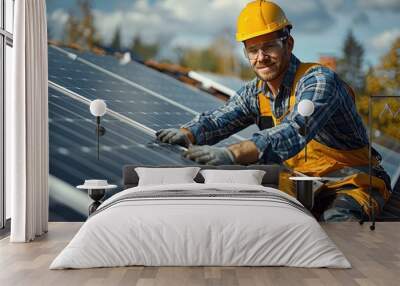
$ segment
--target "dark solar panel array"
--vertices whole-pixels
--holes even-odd
[[[400,142],[394,138],[383,136],[377,139],[377,143],[373,145],[376,150],[381,154],[382,158],[382,165],[385,169],[391,178],[392,182],[392,188],[393,192],[391,197],[385,206],[383,212],[380,217],[384,219],[393,218],[400,218],[400,162]]]
[[[394,183],[399,179],[400,171],[400,153],[392,149],[390,149],[382,145],[374,144],[374,148],[381,154],[382,158],[382,165],[391,177],[393,181],[392,183],[392,187],[394,187]]]
[[[193,119],[196,113],[210,110],[222,105],[223,101],[203,92],[199,91],[161,73],[134,62],[121,66],[116,58],[108,56],[100,56],[84,53],[75,59],[67,55],[68,51],[59,48],[49,47],[49,80],[54,82],[89,99],[100,98],[106,100],[110,108],[156,130],[164,128],[177,127]],[[248,136],[254,132],[254,127],[250,127],[252,131],[245,130],[236,134],[242,138],[232,136],[222,141],[219,145],[227,145],[235,143]],[[105,68],[92,64],[97,57],[103,60],[97,60],[104,65],[110,64],[110,71],[116,70],[121,74],[111,73]],[[85,56],[93,61],[83,62],[79,57]],[[141,75],[136,70],[142,70],[145,76]],[[132,76],[138,74],[140,76]]]
[[[216,108],[222,105],[223,101],[207,93],[183,84],[177,80],[171,77],[144,65],[133,61],[123,65],[122,66],[115,57],[106,55],[102,56],[98,56],[88,52],[78,53],[72,50],[67,50],[76,54],[80,57],[107,70],[125,78],[146,88],[158,93],[174,101],[192,109],[197,112],[202,112]]]
[[[97,160],[97,143],[95,133],[95,119],[90,113],[88,105],[80,102],[50,87],[49,92],[49,131],[50,153],[50,174],[73,186],[81,184],[85,179],[96,178],[107,178],[109,183],[121,185],[122,168],[126,164],[163,165],[189,165],[193,163],[182,158],[178,149],[174,147],[164,148],[154,143],[154,137],[126,123],[106,114],[102,120],[102,124],[106,129],[106,133],[100,140],[100,160]],[[58,218],[63,215],[58,214]],[[67,219],[68,214],[64,214]]]
[[[224,101],[190,86],[184,84],[175,79],[160,72],[147,67],[144,65],[133,61],[123,65],[113,56],[103,55],[96,55],[86,52],[80,53],[75,50],[69,49],[63,49],[61,50],[78,56],[77,61],[84,61],[89,64],[94,64],[98,69],[102,69],[112,73],[117,77],[122,77],[125,81],[131,82],[173,101],[184,108],[187,108],[194,112],[186,111],[180,107],[179,109],[190,116],[179,118],[179,122],[185,123],[192,119],[195,115],[193,112],[198,113],[212,110],[224,104]],[[252,126],[236,134],[244,138],[249,138],[252,134],[258,130],[257,126]],[[228,145],[238,142],[240,138],[234,138],[230,137],[217,145]],[[176,128],[179,124],[174,126]]]
[[[167,102],[154,97],[143,91],[128,84],[118,80],[81,62],[71,59],[63,53],[51,48],[49,50],[49,80],[90,100],[101,98],[106,101],[108,108],[128,117],[155,130],[163,128],[176,127],[192,119],[193,115]]]

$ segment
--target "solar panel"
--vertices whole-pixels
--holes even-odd
[[[115,79],[104,73],[82,63],[71,59],[64,54],[51,48],[49,50],[49,80],[57,84],[90,100],[100,98],[105,100],[109,108],[153,129],[176,127],[190,120],[194,116],[180,108],[158,98],[152,96],[148,93],[124,82]]]
[[[95,64],[144,87],[160,94],[197,112],[203,112],[217,107],[223,105],[223,101],[211,95],[196,88],[186,85],[171,77],[137,62],[132,61],[122,66],[115,57],[107,55],[101,56],[88,52],[80,53],[69,49],[66,49],[70,52],[76,53],[81,58]]]
[[[186,111],[189,117],[179,120],[182,124],[187,122],[192,119],[198,113],[211,110],[223,105],[223,101],[207,93],[201,91],[195,88],[184,84],[171,77],[150,68],[142,64],[133,61],[123,65],[113,56],[101,55],[97,55],[87,52],[80,53],[75,50],[66,48],[62,49],[56,48],[63,53],[70,53],[70,57],[78,56],[77,61],[82,64],[85,63],[94,66],[104,72],[112,73],[115,77],[121,79],[122,81],[136,84],[154,93],[162,95],[166,99],[174,102],[180,108]],[[219,145],[227,145],[232,144],[249,137],[259,129],[255,126],[252,126],[223,141]]]
[[[126,164],[163,165],[189,165],[194,163],[181,157],[178,147],[170,146],[166,148],[154,143],[154,136],[147,133],[112,116],[107,113],[102,120],[102,124],[106,129],[106,133],[101,139],[100,160],[97,160],[97,143],[95,133],[95,119],[90,113],[88,105],[68,96],[49,86],[49,128],[50,174],[73,186],[81,184],[84,179],[95,178],[106,178],[111,183],[121,185],[122,168]],[[68,217],[69,213],[54,213],[56,217]],[[52,190],[49,195],[52,197]]]
[[[389,200],[386,204],[380,217],[387,219],[400,217],[400,192],[400,164],[399,166],[400,158],[400,145],[398,141],[392,139],[391,141],[385,140],[385,142],[380,141],[380,143],[384,143],[386,146],[379,144],[373,144],[373,146],[382,156],[382,165],[385,169],[389,175],[391,179],[391,183],[393,192]]]
[[[392,186],[393,188],[398,179],[399,181],[400,173],[400,164],[399,166],[400,158],[400,153],[399,153],[384,146],[376,144],[373,144],[374,148],[381,154],[382,158],[382,166],[383,166],[390,176],[392,180]]]

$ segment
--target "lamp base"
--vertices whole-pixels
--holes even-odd
[[[94,201],[89,207],[89,215],[90,215],[97,210],[97,208],[101,205],[102,201],[101,201],[105,196],[105,189],[89,189],[88,192],[89,197]]]
[[[313,185],[313,181],[311,180],[300,180],[296,182],[297,199],[309,210],[313,209],[314,200]]]
[[[96,129],[96,134],[100,135],[98,136],[103,136],[106,132],[106,130],[103,126],[99,125],[98,125]]]

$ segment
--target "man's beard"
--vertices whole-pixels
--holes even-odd
[[[254,71],[259,78],[264,81],[272,81],[276,79],[281,75],[283,71],[282,67],[282,63],[276,62],[274,62],[270,61],[272,62],[257,63],[253,68]],[[257,70],[265,67],[269,67],[270,69],[263,71]]]

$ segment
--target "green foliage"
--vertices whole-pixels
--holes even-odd
[[[249,65],[240,61],[235,51],[235,44],[231,41],[229,32],[225,31],[219,34],[208,47],[202,48],[191,48],[181,47],[174,49],[178,59],[178,64],[191,69],[216,73],[226,75],[236,76],[246,80],[254,77],[254,73]]]
[[[364,80],[365,76],[363,71],[364,49],[362,45],[357,40],[354,35],[352,31],[350,30],[347,35],[342,49],[342,57],[338,60],[337,67],[338,74],[358,92],[362,91],[364,87]]]
[[[176,53],[178,54],[178,64],[182,66],[190,68],[196,70],[200,70],[218,73],[218,57],[214,51],[210,48],[201,49],[189,48],[183,48],[181,47],[176,49]]]
[[[74,15],[71,9],[69,12],[69,16],[65,26],[64,39],[64,43],[65,41],[68,45],[69,44],[77,43],[81,37],[81,32],[79,28],[79,21]]]
[[[391,48],[388,53],[383,56],[379,65],[375,68],[371,69],[367,76],[366,83],[366,87],[368,92],[372,94],[379,95],[400,95],[400,36],[394,42]]]
[[[153,58],[156,57],[160,50],[160,44],[159,42],[151,43],[146,43],[141,39],[140,35],[136,35],[133,39],[131,46],[131,51],[136,55],[140,57],[144,60],[148,60]]]
[[[249,80],[254,78],[255,76],[255,74],[253,70],[249,64],[240,63],[240,78],[242,78],[244,80]]]
[[[117,51],[121,50],[121,30],[119,26],[115,31],[110,45],[113,50]]]
[[[80,17],[77,17],[74,10],[70,10],[68,19],[65,27],[64,36],[64,42],[70,45],[77,44],[85,49],[91,49],[96,46],[100,44],[100,38],[98,37],[96,29],[94,25],[94,17],[92,13],[90,0],[78,0],[77,2],[79,10]]]
[[[400,65],[400,36],[394,42],[390,50],[381,59],[380,63],[375,67],[370,68],[366,75],[366,80],[365,93],[358,97],[358,107],[359,111],[363,116],[366,121],[368,117],[368,101],[370,96],[399,96],[398,98],[391,98],[373,99],[373,103],[372,108],[373,128],[378,129],[384,133],[400,140]]]

